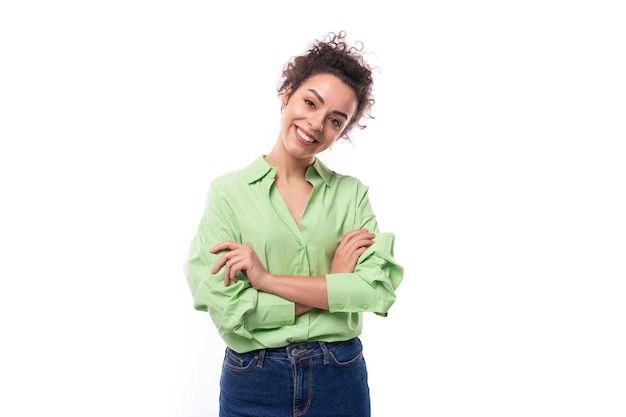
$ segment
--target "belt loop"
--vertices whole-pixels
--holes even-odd
[[[326,342],[320,341],[319,343],[321,348],[323,352],[324,358],[324,365],[328,365],[329,363],[329,353],[326,344]]]
[[[264,360],[266,353],[266,349],[261,349],[258,351],[257,358],[257,365],[255,365],[259,368],[262,368],[263,366]]]

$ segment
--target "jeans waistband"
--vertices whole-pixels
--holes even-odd
[[[337,347],[349,343],[353,343],[357,341],[357,337],[346,341],[328,342],[321,341],[298,343],[276,348],[270,348],[260,349],[254,352],[259,356],[257,366],[263,367],[263,361],[267,359],[298,359],[316,356],[323,355],[325,365],[329,364],[329,351],[331,351]]]

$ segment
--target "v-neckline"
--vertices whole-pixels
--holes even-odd
[[[303,198],[304,192],[302,196],[298,195],[301,192],[295,191],[293,196],[283,192],[278,185],[274,184],[274,187],[278,193],[283,206],[288,214],[292,222],[299,231],[302,226],[302,222],[304,218],[309,201],[313,192],[313,184],[307,181],[309,183],[310,187],[306,194],[306,198]],[[294,205],[293,200],[297,200]],[[299,199],[303,199],[303,201],[299,201]],[[287,199],[285,196],[287,194]]]

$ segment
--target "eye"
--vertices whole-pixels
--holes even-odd
[[[337,128],[337,129],[341,127],[341,123],[338,119],[330,117],[329,119],[335,128]]]
[[[309,107],[313,107],[313,108],[315,107],[315,103],[312,101],[308,99],[304,99],[304,101]]]

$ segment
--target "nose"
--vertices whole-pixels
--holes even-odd
[[[314,114],[309,118],[308,123],[311,129],[315,131],[321,132],[323,128],[324,124],[324,116],[320,114]]]

